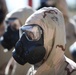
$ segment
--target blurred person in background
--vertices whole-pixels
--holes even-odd
[[[76,63],[71,60],[64,55],[65,49],[66,39],[65,26],[64,19],[62,14],[57,8],[49,7],[45,7],[37,11],[33,14],[26,20],[25,25],[20,28],[20,32],[23,32],[20,39],[16,44],[15,49],[13,52],[13,57],[19,64],[23,65],[27,63],[27,62],[33,65],[29,70],[27,74],[25,75],[76,75]],[[27,40],[27,44],[26,42]]]
[[[76,41],[73,43],[72,43],[69,49],[71,54],[74,61],[76,62]],[[76,15],[74,16],[70,19],[70,21],[74,26],[74,35],[76,38]]]
[[[2,39],[2,37],[5,31],[5,29],[4,20],[7,13],[7,9],[6,5],[5,0],[0,0],[0,42]],[[6,65],[6,62],[3,63],[2,61],[7,61],[9,59],[5,59],[3,58],[7,58],[5,57],[9,54],[4,54],[3,50],[2,49],[4,48],[0,47],[0,75],[3,75],[4,74],[4,70]]]
[[[76,42],[74,42],[70,47],[69,49],[71,54],[74,61],[76,62]]]
[[[4,22],[3,24],[7,11],[7,6],[6,8],[5,0],[0,0],[0,37],[4,34],[5,30],[5,29]]]
[[[18,9],[14,10],[7,14],[5,20],[5,24],[7,25],[7,29],[3,36],[3,40],[1,42],[0,47],[2,47],[2,50],[6,51],[4,50],[8,49],[6,50],[10,52],[6,52],[0,57],[0,58],[3,57],[4,57],[4,56],[3,56],[4,54],[5,56],[5,57],[5,58],[1,61],[2,64],[6,63],[7,64],[6,70],[5,71],[5,75],[21,75],[27,72],[25,72],[29,67],[31,65],[28,64],[23,67],[16,63],[12,57],[11,59],[12,54],[13,53],[11,53],[13,49],[15,46],[15,45],[19,38],[19,28],[24,24],[26,20],[34,11],[31,7],[25,7]],[[9,54],[7,56],[5,54]],[[10,59],[9,63],[8,61],[9,59]],[[8,64],[7,63],[8,62]]]

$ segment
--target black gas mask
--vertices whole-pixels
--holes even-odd
[[[37,25],[27,25],[22,27],[21,28],[22,33],[23,32],[21,37],[17,43],[16,42],[15,50],[13,52],[13,56],[16,61],[20,64],[23,65],[28,62],[28,63],[33,64],[35,64],[39,62],[44,58],[46,51],[44,47],[44,36],[43,31],[41,27]]]
[[[10,50],[14,47],[16,43],[19,39],[19,30],[16,30],[15,26],[16,26],[15,22],[14,25],[11,26],[10,24],[12,23],[9,23],[9,21],[12,22],[17,19],[15,18],[10,18],[8,22],[7,20],[6,23],[8,26],[7,27],[7,31],[4,33],[3,38],[5,38],[1,41],[1,45],[5,48],[9,50]]]
[[[1,45],[5,48],[7,48],[9,50],[14,47],[19,38],[19,30],[17,30],[13,31],[9,25],[6,32],[5,32],[3,36],[3,40],[1,41]]]

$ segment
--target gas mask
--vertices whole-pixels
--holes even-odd
[[[5,38],[1,41],[1,45],[5,48],[9,50],[11,50],[15,45],[19,38],[19,29],[17,29],[15,28],[19,25],[20,26],[19,24],[21,23],[18,23],[17,18],[10,18],[8,19],[10,20],[6,21],[6,25],[9,25],[7,27],[7,31],[4,33],[3,38]]]
[[[44,47],[44,37],[43,30],[40,26],[33,24],[34,25],[29,25],[23,26],[20,28],[20,32],[22,32],[21,38],[19,40],[16,44],[15,49],[13,52],[13,57],[19,64],[23,65],[28,62],[28,63],[33,64],[35,64],[41,61],[41,59],[42,61],[45,55],[46,51]]]

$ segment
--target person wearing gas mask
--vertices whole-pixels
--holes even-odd
[[[19,36],[21,37],[16,44],[15,49],[13,52],[13,57],[19,64],[23,65],[27,63],[27,62],[33,65],[29,70],[27,74],[25,75],[76,75],[76,63],[71,60],[64,55],[65,49],[66,41],[65,26],[63,16],[61,12],[56,8],[50,7],[45,7],[37,11],[33,14],[26,20],[25,25],[20,28],[21,35]]]
[[[7,31],[4,33],[3,38],[4,38],[1,42],[1,47],[3,48],[2,51],[6,49],[10,52],[3,53],[5,52],[1,53],[2,56],[0,56],[5,58],[0,60],[2,60],[2,64],[6,63],[6,61],[7,63],[10,58],[9,64],[8,62],[7,66],[5,70],[5,74],[7,75],[10,71],[11,70],[10,67],[14,70],[11,71],[12,75],[13,75],[14,72],[14,75],[18,75],[21,74],[19,75],[26,73],[24,70],[24,68],[28,67],[27,68],[26,71],[30,65],[28,64],[23,67],[16,63],[13,58],[10,59],[11,55],[12,56],[11,49],[13,49],[15,45],[19,38],[19,28],[24,24],[26,20],[34,11],[31,7],[25,7],[21,8],[14,10],[7,14],[5,19],[5,23],[7,26]],[[19,69],[21,66],[21,71],[19,71]],[[7,55],[8,56],[5,55],[6,53]]]

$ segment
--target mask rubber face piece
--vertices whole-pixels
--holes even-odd
[[[13,52],[13,56],[16,61],[20,64],[23,65],[28,62],[28,63],[33,64],[35,64],[41,61],[41,59],[42,61],[46,53],[46,51],[44,47],[44,39],[43,35],[44,35],[42,30],[40,27],[40,30],[38,25],[37,27],[39,28],[36,28],[36,24],[35,27],[33,24],[33,27],[28,28],[30,27],[24,27],[23,31],[24,31],[20,39],[17,43],[15,47],[15,51]],[[30,35],[27,33],[30,32]],[[33,38],[32,36],[33,34]]]
[[[15,45],[19,38],[19,29],[18,29],[21,25],[20,21],[16,18],[7,18],[9,19],[5,21],[5,23],[7,26],[7,31],[4,33],[3,38],[5,38],[1,41],[1,45],[5,48],[9,50],[11,50]]]
[[[9,49],[7,50],[11,50],[15,45],[19,38],[19,30],[13,31],[10,26],[8,26],[7,31],[4,33],[3,38],[4,38],[1,42],[1,44],[3,47]]]

